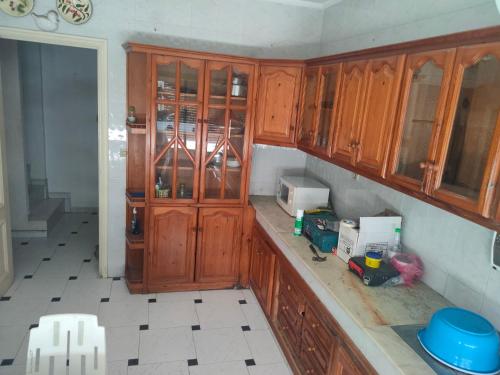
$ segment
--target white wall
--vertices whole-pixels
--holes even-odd
[[[76,27],[61,20],[58,33],[104,38],[108,40],[109,104],[109,157],[108,168],[109,172],[108,187],[109,204],[108,219],[108,272],[110,276],[123,275],[125,255],[124,227],[125,223],[125,159],[120,156],[120,150],[126,147],[125,113],[125,53],[121,45],[127,41],[140,41],[176,47],[257,56],[288,57],[307,57],[316,55],[319,51],[319,43],[322,27],[322,11],[315,9],[300,8],[256,0],[93,0],[94,15],[88,23]],[[0,26],[36,29],[32,17],[14,18],[0,12]],[[44,13],[54,8],[53,2],[40,2],[35,2],[35,13]]]
[[[42,45],[41,50],[41,61],[43,86],[43,110],[45,129],[46,167],[49,193],[58,193],[63,192],[71,194],[71,208],[90,208],[98,206],[98,145],[97,122],[97,58],[96,51],[86,49],[47,45]]]
[[[321,42],[321,54],[325,55],[373,47],[474,29],[500,24],[500,16],[495,6],[494,0],[395,0],[345,0],[325,10]]]
[[[6,146],[8,180],[10,196],[11,227],[13,230],[25,228],[27,224],[29,211],[27,184],[25,167],[23,127],[23,122],[21,104],[21,86],[19,68],[17,42],[0,39],[0,59],[2,78],[3,105],[4,111]]]
[[[43,96],[41,70],[41,51],[40,44],[19,42],[18,45],[22,90],[22,105],[24,134],[28,136],[24,137],[26,163],[30,165],[30,177],[33,179],[46,179],[44,128],[43,119],[44,114],[43,109]]]
[[[279,177],[285,175],[304,175],[306,163],[306,154],[301,151],[291,148],[280,147],[257,144],[253,146],[252,169],[250,184],[250,195],[275,195]]]

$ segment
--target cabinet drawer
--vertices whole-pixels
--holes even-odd
[[[332,347],[335,343],[336,337],[326,325],[318,317],[318,315],[311,305],[307,305],[305,312],[305,323],[310,331],[315,340],[319,342],[325,349]]]
[[[300,348],[300,334],[299,336],[300,328],[296,328],[296,324],[292,323],[289,318],[287,314],[279,310],[277,314],[276,323],[278,329],[283,339],[287,342],[290,349],[298,355]],[[300,326],[300,320],[299,323]]]
[[[284,275],[283,272],[280,272],[280,279],[279,296],[285,296],[290,303],[294,305],[295,311],[299,312],[299,310],[303,310],[304,304],[305,299],[301,291],[292,280],[292,279]]]
[[[315,334],[307,322],[304,322],[302,331],[301,352],[301,358],[306,360],[312,367],[316,369],[316,374],[326,374],[328,369],[329,360],[331,351],[333,347],[334,343],[332,341],[330,346],[325,347],[321,341],[316,338]]]
[[[298,336],[300,336],[302,320],[302,316],[294,305],[294,304],[290,302],[287,298],[283,296],[278,296],[278,315],[284,315],[289,322],[292,326],[291,328],[296,332]]]

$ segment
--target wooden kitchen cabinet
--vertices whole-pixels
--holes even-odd
[[[276,266],[276,256],[272,248],[259,232],[259,228],[254,228],[254,234],[252,240],[252,245],[250,269],[250,275],[249,277],[250,285],[264,311],[268,315],[270,316],[272,304],[272,296]]]
[[[254,70],[254,66],[249,64],[240,64],[223,61],[208,61],[205,81],[204,110],[200,188],[200,203],[244,204],[247,193],[247,181],[249,137],[251,126]]]
[[[305,69],[303,90],[302,95],[302,104],[300,118],[300,125],[298,135],[298,145],[308,149],[312,149],[314,140],[314,134],[316,127],[318,90],[319,78],[319,67],[309,67]]]
[[[394,122],[404,60],[404,56],[400,55],[370,60],[365,71],[362,115],[357,126],[354,146],[355,152],[355,165],[360,169],[377,176],[384,176],[389,153],[390,141]]]
[[[404,60],[404,56],[392,56],[385,58],[350,62],[344,64],[340,94],[338,116],[333,136],[332,150],[331,155],[334,160],[357,167],[367,173],[379,176],[384,175],[394,121],[401,77]]]
[[[330,156],[330,150],[333,133],[335,126],[336,114],[338,106],[338,101],[340,85],[341,80],[340,76],[342,68],[342,63],[330,65],[320,66],[319,90],[317,108],[318,108],[317,123],[314,134],[314,151],[322,155]]]
[[[459,208],[485,216],[490,215],[490,206],[494,199],[500,161],[500,100],[500,43],[489,43],[475,46],[458,48],[445,120],[439,139],[437,150],[436,165],[433,169],[430,195],[439,200]]]
[[[369,61],[363,60],[344,63],[341,75],[341,84],[339,98],[338,117],[336,121],[332,143],[331,155],[333,159],[341,163],[355,165],[356,138],[358,125],[362,117],[362,113],[364,101],[364,81],[365,73]]]
[[[407,57],[403,75],[398,115],[393,135],[392,155],[389,164],[387,177],[389,181],[396,184],[418,192],[427,192],[430,175],[435,164],[435,158],[438,135],[442,127],[456,49],[446,49],[412,54]]]
[[[300,89],[302,74],[302,65],[260,65],[257,96],[256,118],[254,132],[254,143],[261,143],[285,146],[291,146],[295,145],[296,128],[298,108],[299,108]]]
[[[192,207],[152,207],[150,211],[150,239],[149,243],[150,249],[148,259],[149,259],[148,270],[149,285],[154,288],[160,287],[167,284],[173,284],[190,283],[194,282],[194,272],[197,224],[197,209]]]
[[[199,208],[198,231],[196,262],[196,280],[201,283],[206,282],[236,282],[238,279],[239,269],[238,265],[241,245],[242,229],[242,208]]]
[[[366,375],[365,369],[354,361],[352,356],[349,352],[343,345],[339,345],[334,358],[333,366],[331,374],[334,375]]]

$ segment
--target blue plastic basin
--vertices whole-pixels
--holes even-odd
[[[437,359],[450,366],[462,371],[474,374],[494,374],[500,371],[500,338],[495,328],[489,321],[477,314],[467,310],[453,307],[439,310],[433,315],[427,327],[418,333],[418,338],[425,350]]]

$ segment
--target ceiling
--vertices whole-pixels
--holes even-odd
[[[333,5],[341,2],[343,0],[262,0],[272,2],[288,5],[295,6],[300,6],[309,8],[320,9],[325,9]]]

